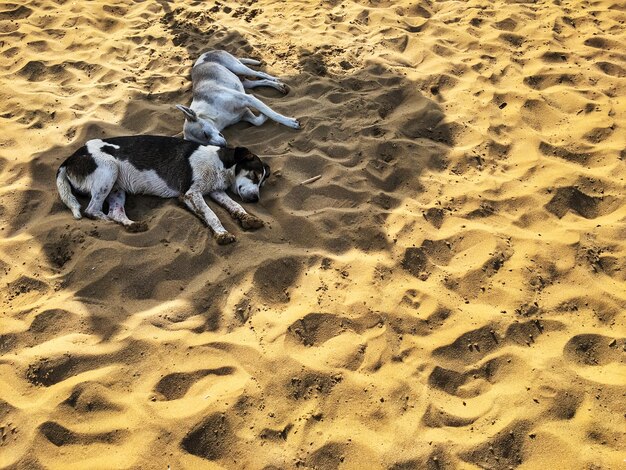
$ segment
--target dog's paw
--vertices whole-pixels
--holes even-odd
[[[264,226],[264,221],[259,218],[255,216],[249,214],[245,214],[239,219],[241,225],[243,229],[249,230],[258,229]]]
[[[301,127],[299,120],[295,119],[289,119],[288,126],[289,127],[295,129],[300,129]]]
[[[227,232],[223,232],[225,233],[220,233],[215,235],[216,242],[220,245],[226,245],[235,242],[236,240],[235,236]]]
[[[143,222],[133,222],[133,223],[126,226],[125,226],[128,232],[135,233],[144,232],[148,230],[148,226],[147,223]]]
[[[84,214],[87,218],[94,220],[102,220],[107,221],[111,220],[108,216],[101,211],[87,212],[86,210]]]
[[[281,82],[277,82],[277,90],[284,94],[286,94],[289,92],[289,88],[286,84]]]

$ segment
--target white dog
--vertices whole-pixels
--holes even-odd
[[[222,148],[214,146],[206,146],[173,137],[140,135],[134,136],[90,140],[62,163],[57,173],[56,183],[61,199],[70,209],[77,220],[81,218],[80,204],[72,192],[72,188],[80,192],[91,194],[91,199],[85,211],[87,217],[116,221],[131,231],[142,231],[147,229],[145,223],[136,223],[129,219],[125,212],[125,193],[154,195],[166,198],[178,197],[203,221],[209,226],[219,244],[226,244],[235,241],[235,237],[225,229],[216,215],[205,202],[203,195],[208,195],[227,210],[246,229],[256,229],[263,226],[262,220],[246,212],[243,207],[229,197],[225,192],[228,188],[246,202],[258,202],[260,188],[270,174],[270,168],[246,148]],[[108,214],[103,213],[103,205],[106,199],[108,206]]]
[[[261,62],[251,59],[238,59],[225,51],[217,50],[203,53],[192,68],[193,98],[190,107],[179,105],[175,106],[184,113],[186,118],[183,130],[184,138],[202,144],[225,146],[226,142],[221,130],[242,120],[260,127],[268,118],[294,129],[300,129],[300,123],[296,119],[284,116],[276,112],[254,96],[245,93],[245,89],[261,86],[270,86],[286,94],[287,87],[273,76],[249,68],[245,64],[257,65]],[[257,77],[261,80],[239,79],[237,75]],[[255,115],[250,108],[258,110],[261,114]]]

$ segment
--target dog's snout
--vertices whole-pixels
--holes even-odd
[[[253,195],[248,198],[249,202],[254,202],[254,203],[259,201],[259,196],[257,195]]]
[[[212,145],[216,145],[219,146],[224,147],[228,144],[227,143],[224,137],[220,134],[219,133],[219,137],[215,139],[213,139]]]

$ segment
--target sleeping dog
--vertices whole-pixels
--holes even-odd
[[[263,221],[247,212],[224,192],[229,189],[245,202],[255,202],[259,200],[259,190],[270,174],[270,168],[246,148],[223,148],[203,145],[172,137],[144,135],[90,140],[62,163],[57,173],[56,183],[61,199],[70,209],[77,220],[81,218],[80,204],[72,192],[72,188],[79,192],[90,194],[91,199],[84,213],[91,218],[112,220],[125,226],[130,231],[142,231],[147,229],[145,223],[134,222],[127,217],[124,206],[126,193],[152,195],[166,198],[179,197],[212,231],[218,244],[227,244],[235,241],[235,237],[224,228],[216,215],[205,202],[203,195],[208,195],[238,220],[244,229],[256,229],[263,226]],[[103,213],[103,202],[108,202],[108,214]]]
[[[272,87],[284,93],[288,90],[286,86],[273,76],[249,68],[245,64],[257,65],[261,62],[251,59],[238,59],[225,51],[217,50],[203,53],[192,68],[193,98],[190,107],[179,105],[175,106],[183,112],[186,118],[183,129],[184,138],[202,144],[225,146],[226,142],[221,130],[242,120],[249,122],[256,126],[262,125],[268,117],[286,126],[296,129],[300,129],[300,123],[296,119],[284,116],[276,112],[257,98],[245,93],[245,89],[266,86]],[[237,75],[261,78],[260,80],[240,80]],[[261,114],[255,115],[250,108],[258,110]]]

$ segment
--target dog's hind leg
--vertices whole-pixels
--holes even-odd
[[[125,212],[125,205],[126,193],[116,186],[111,191],[106,199],[109,206],[109,211],[107,215],[110,219],[125,226],[128,231],[133,232],[141,232],[147,230],[147,224],[144,222],[135,222],[128,218]]]
[[[267,116],[263,114],[256,115],[250,110],[248,108],[246,112],[242,118],[242,120],[250,123],[256,126],[259,126],[266,122],[268,118]]]
[[[249,65],[257,65],[257,66],[261,64],[261,61],[255,59],[249,58],[240,58],[238,59],[242,64]]]
[[[262,79],[265,79],[273,81],[279,81],[278,78],[264,72],[254,70],[239,62],[231,68],[227,67],[234,73],[238,75],[246,76],[250,76]]]
[[[264,223],[262,220],[255,216],[247,213],[242,206],[232,199],[223,191],[210,192],[210,197],[221,206],[227,210],[231,216],[240,222],[241,226],[245,229],[257,229],[263,227]]]
[[[95,171],[90,176],[90,187],[91,199],[85,211],[85,215],[91,218],[107,220],[110,218],[102,212],[102,208],[105,200],[111,191],[117,178],[118,168],[115,163],[105,161],[101,161]]]
[[[297,119],[288,117],[280,114],[276,112],[260,100],[253,96],[252,95],[244,94],[244,99],[247,105],[256,109],[267,116],[271,119],[279,123],[291,128],[296,129],[300,129],[300,124]]]
[[[211,229],[218,244],[223,245],[236,241],[235,237],[224,228],[216,214],[212,211],[206,203],[201,193],[196,191],[190,191],[181,197],[181,199],[189,208],[193,212]]]
[[[248,76],[265,79],[273,81],[278,81],[278,79],[266,73],[254,70],[246,66],[242,61],[227,53],[214,56],[213,60],[219,63],[237,75]],[[250,62],[251,59],[243,60],[252,65],[258,65]]]
[[[265,86],[274,88],[284,94],[288,93],[288,87],[283,83],[279,81],[267,80],[268,79],[255,80],[251,80],[245,79],[241,81],[245,89],[250,89]]]

